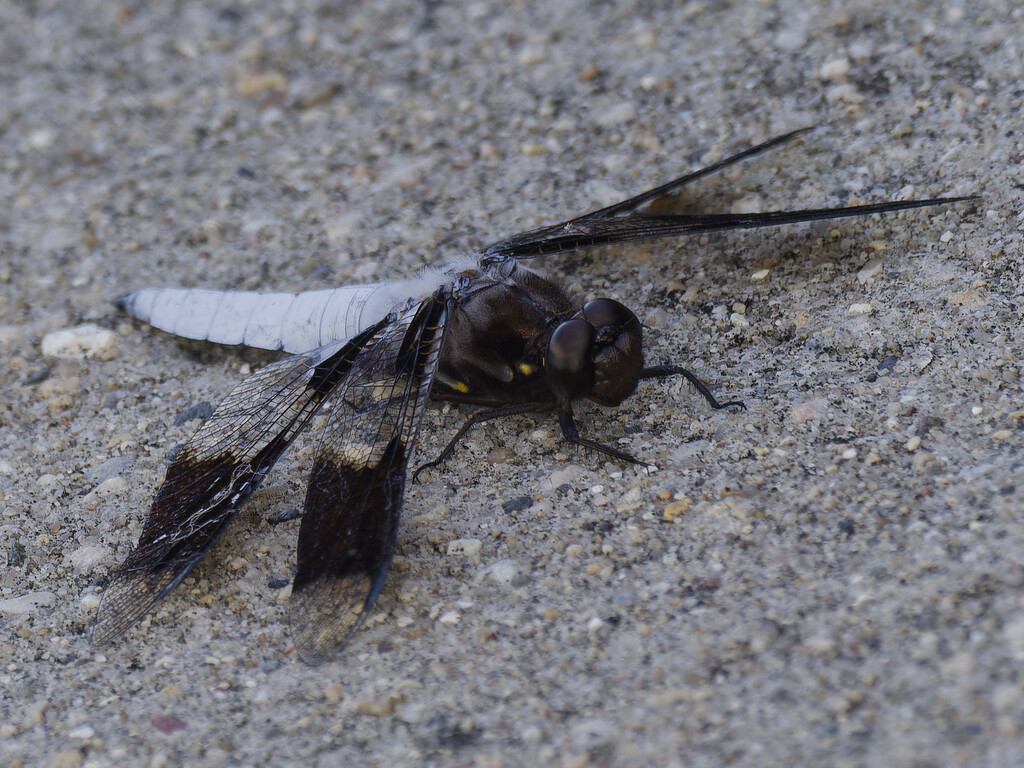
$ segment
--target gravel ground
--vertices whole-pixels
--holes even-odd
[[[1024,763],[1024,506],[1021,223],[1024,206],[1024,11],[1014,3],[769,2],[322,2],[150,3],[50,0],[0,3],[0,349],[3,353],[0,502],[0,763],[17,766],[650,765],[1005,766]],[[198,427],[196,416],[271,355],[180,341],[117,316],[110,299],[147,284],[292,290],[407,276],[500,237],[604,205],[771,136],[808,124],[822,127],[800,141],[701,183],[674,205],[705,211],[831,206],[914,196],[983,194],[978,204],[586,252],[544,264],[579,296],[613,295],[635,308],[648,327],[648,360],[684,363],[748,410],[714,413],[682,382],[647,383],[622,409],[581,408],[582,429],[656,464],[650,473],[569,450],[549,416],[513,418],[476,429],[453,461],[409,490],[395,565],[373,614],[339,661],[314,670],[296,661],[285,613],[298,521],[275,522],[300,503],[314,436],[294,448],[204,562],[151,615],[114,644],[95,650],[86,637],[103,584],[133,544],[170,452]],[[91,357],[44,355],[44,337],[94,323]],[[468,410],[438,407],[427,414],[422,443],[428,457],[452,434]]]

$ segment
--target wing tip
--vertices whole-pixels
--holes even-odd
[[[365,618],[376,597],[375,580],[369,573],[361,572],[339,576],[326,575],[293,589],[289,611],[293,639],[298,657],[306,664],[316,666],[337,659]]]
[[[98,617],[89,632],[88,637],[90,645],[97,648],[107,645],[125,632],[136,621],[126,622],[122,621],[116,622],[102,617]]]
[[[89,642],[94,647],[99,647],[109,644],[124,633],[132,626],[139,621],[152,606],[148,605],[142,609],[125,610],[119,611],[117,606],[106,597],[110,594],[110,586],[101,599],[96,617],[89,633]]]

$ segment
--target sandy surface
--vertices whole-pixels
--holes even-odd
[[[0,764],[28,766],[639,765],[1007,766],[1024,760],[1024,398],[1021,384],[1024,12],[1013,4],[743,2],[473,3],[137,3],[57,0],[0,4],[0,629]],[[659,466],[650,474],[568,449],[549,417],[514,418],[476,429],[454,461],[409,490],[396,563],[372,616],[340,661],[313,670],[295,659],[285,613],[298,521],[270,522],[300,503],[314,436],[293,450],[190,579],[116,644],[94,650],[86,639],[100,590],[136,539],[168,454],[198,427],[188,409],[220,400],[243,375],[274,356],[181,341],[118,317],[110,299],[145,285],[302,289],[405,276],[497,238],[607,204],[757,141],[807,124],[824,126],[801,141],[700,184],[681,203],[703,211],[811,207],[902,197],[982,193],[980,204],[588,252],[543,265],[581,296],[612,295],[634,307],[647,324],[650,361],[684,363],[748,410],[715,413],[679,381],[647,384],[620,411],[581,408],[582,428]],[[99,327],[97,354],[82,361],[43,355],[46,335],[90,323]],[[433,408],[424,425],[425,452],[434,454],[468,412]]]

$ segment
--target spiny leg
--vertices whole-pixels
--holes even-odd
[[[679,366],[662,365],[643,368],[641,372],[639,379],[662,378],[675,375],[683,375],[706,400],[712,408],[717,409],[736,406],[745,410],[746,406],[742,401],[734,400],[721,403],[716,399],[707,386],[692,372]]]
[[[422,471],[439,466],[449,459],[455,451],[460,440],[478,425],[500,417],[526,413],[539,413],[559,408],[559,420],[563,437],[569,442],[584,448],[596,451],[619,461],[645,466],[646,462],[637,459],[630,454],[581,436],[576,425],[570,403],[566,402],[560,405],[556,403],[525,403],[502,406],[476,412],[469,417],[436,458],[419,466],[413,473],[413,482],[417,482]],[[715,410],[733,406],[745,409],[744,402],[736,400],[720,403],[705,384],[692,372],[679,366],[659,365],[644,368],[639,375],[640,380],[662,378],[681,374],[689,381]]]
[[[447,444],[440,454],[434,459],[419,466],[412,475],[413,482],[417,482],[420,473],[426,469],[435,467],[446,461],[455,451],[458,443],[469,431],[479,424],[498,418],[511,415],[526,413],[539,413],[554,409],[558,405],[555,403],[519,403],[492,408],[476,412],[467,419],[456,434]]]
[[[563,437],[569,442],[584,448],[592,450],[610,457],[624,463],[631,463],[647,467],[648,463],[637,459],[630,454],[610,447],[581,436],[576,425],[570,403],[566,401],[559,405],[559,420]]]

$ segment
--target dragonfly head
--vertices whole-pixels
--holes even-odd
[[[637,385],[643,365],[641,324],[633,312],[618,302],[610,299],[597,299],[589,302],[574,316],[557,327],[551,337],[545,362],[549,384],[557,397],[570,400],[588,398],[601,405],[616,406],[632,394]]]

